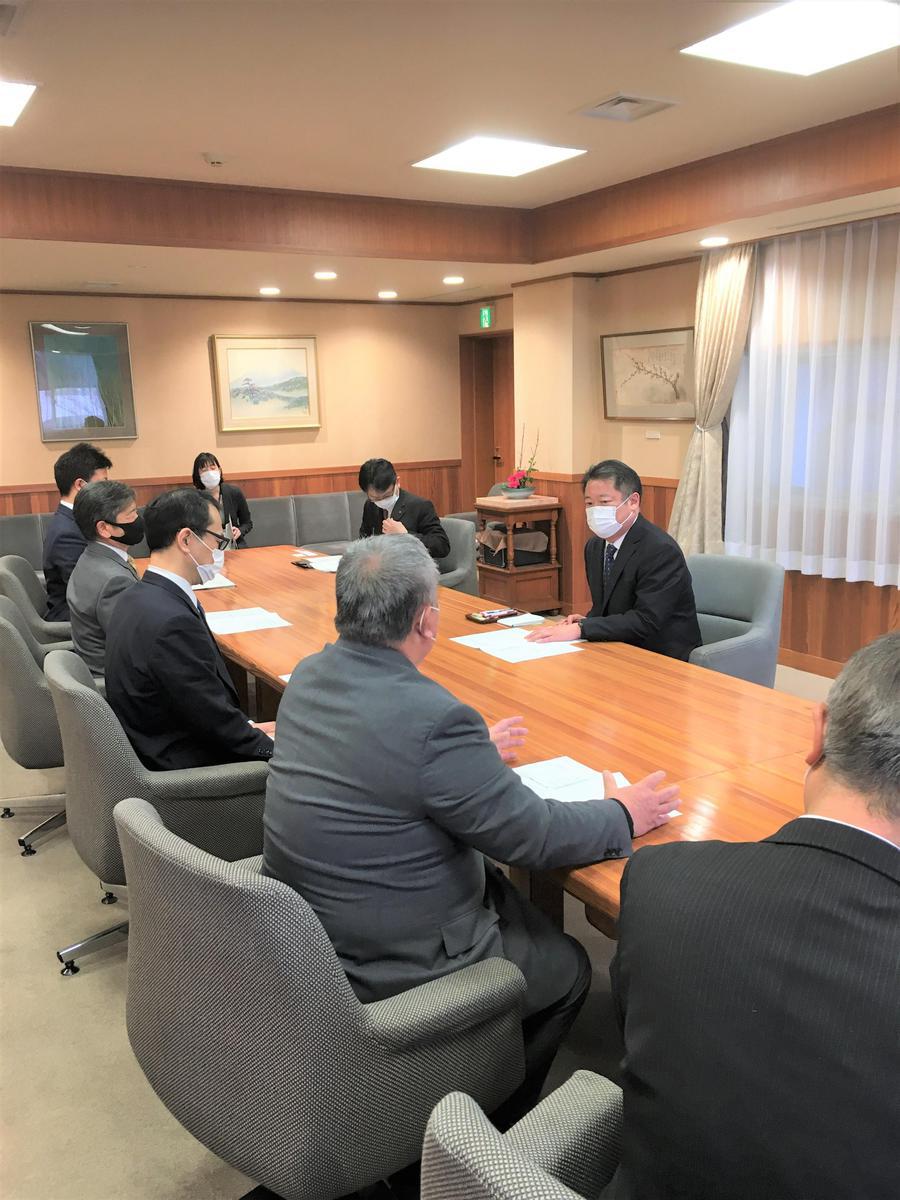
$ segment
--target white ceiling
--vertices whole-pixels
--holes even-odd
[[[202,0],[31,0],[0,45],[4,78],[39,83],[39,89],[15,128],[0,130],[0,161],[11,165],[450,201],[531,207],[894,102],[900,94],[897,53],[887,52],[807,79],[687,57],[677,50],[773,5],[732,0]],[[415,170],[409,164],[477,132],[586,148],[578,158],[516,180]],[[633,125],[587,119],[577,111],[620,90],[679,101],[677,106]],[[216,170],[201,161],[204,150],[225,155],[226,165]]]
[[[864,218],[900,209],[900,188],[733,222],[678,235],[536,265],[406,261],[299,254],[33,241],[6,239],[0,241],[0,286],[8,289],[79,292],[90,282],[117,283],[117,288],[98,290],[117,293],[235,296],[256,296],[259,286],[273,284],[282,288],[282,298],[374,300],[379,289],[398,290],[400,300],[459,301],[508,293],[515,282],[572,272],[607,272],[700,254],[699,238],[711,233],[726,233],[735,241],[750,240],[828,223]],[[329,267],[338,272],[338,280],[324,283],[313,280],[313,271]],[[461,287],[445,287],[441,281],[444,274],[462,274],[467,282]]]

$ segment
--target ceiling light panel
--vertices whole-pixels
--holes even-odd
[[[477,136],[450,147],[435,155],[411,165],[421,168],[509,177],[517,177],[586,153],[581,149],[553,146],[537,143],[491,137]]]
[[[36,85],[32,84],[0,81],[0,126],[10,127],[15,124],[36,89]]]
[[[682,53],[748,66],[805,76],[810,76],[900,45],[900,5],[889,0],[793,0],[684,49]]]

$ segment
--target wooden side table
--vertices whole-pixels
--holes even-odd
[[[489,522],[503,521],[506,531],[506,568],[478,562],[480,596],[502,605],[535,612],[560,611],[560,564],[557,554],[557,529],[558,513],[562,506],[557,497],[534,495],[527,499],[519,500],[496,496],[476,498],[475,507],[479,528],[483,529]],[[516,567],[513,541],[515,524],[523,522],[549,522],[549,562]]]

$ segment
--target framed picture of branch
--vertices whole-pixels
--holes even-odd
[[[316,351],[316,339],[312,337],[285,337],[213,336],[211,340],[217,413],[219,430],[223,432],[320,428]]]
[[[669,421],[695,421],[695,403],[693,391],[693,328],[681,328],[601,337],[601,371],[603,382],[605,417],[611,420]]]
[[[135,438],[137,434],[127,327],[125,323],[60,321],[29,321],[41,436],[43,442],[72,442],[87,438],[92,441]]]

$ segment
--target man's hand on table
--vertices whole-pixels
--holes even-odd
[[[515,747],[523,745],[528,731],[523,724],[523,716],[514,716],[500,720],[494,725],[489,727],[489,735],[504,762],[511,762],[516,760],[516,754]]]
[[[680,788],[676,785],[660,787],[665,777],[665,771],[654,772],[635,784],[624,787],[617,786],[613,773],[604,770],[603,775],[606,796],[620,801],[628,810],[634,826],[634,837],[638,837],[669,821],[669,814],[676,806]]]
[[[568,620],[558,623],[546,624],[531,631],[526,637],[525,641],[537,643],[564,642],[578,640],[583,636],[580,626],[574,622],[577,618],[573,618],[572,623]]]

